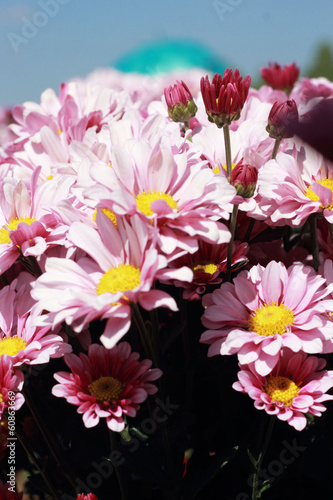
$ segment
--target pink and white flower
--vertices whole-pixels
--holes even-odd
[[[240,365],[253,364],[258,374],[265,376],[270,373],[279,360],[281,350],[286,347],[295,352],[318,353],[333,351],[333,331],[332,324],[326,314],[330,307],[330,301],[323,300],[331,292],[331,286],[325,287],[325,280],[311,268],[298,263],[286,268],[283,263],[272,261],[265,268],[260,265],[254,266],[248,271],[243,271],[234,279],[234,283],[223,283],[220,288],[203,297],[203,303],[206,308],[202,320],[205,327],[210,328],[201,335],[201,342],[211,344],[207,356],[237,354]]]
[[[69,231],[69,238],[73,244],[87,253],[91,258],[84,257],[76,262],[69,259],[55,258],[47,259],[45,265],[46,272],[37,279],[31,294],[38,303],[39,310],[49,311],[42,316],[39,324],[55,327],[64,321],[73,328],[75,332],[79,332],[92,321],[98,318],[108,319],[101,340],[106,347],[112,348],[129,329],[131,324],[131,303],[137,303],[145,309],[150,310],[160,307],[166,307],[172,310],[178,310],[175,300],[164,291],[152,288],[156,280],[168,274],[166,257],[159,254],[151,241],[151,235],[154,230],[137,216],[131,217],[131,224],[125,221],[121,222],[116,229],[114,224],[102,211],[98,209],[96,220],[99,231],[80,222],[73,223]],[[193,279],[191,270],[182,269],[180,271],[182,278],[186,274],[188,280]]]
[[[20,409],[25,400],[20,391],[22,391],[24,382],[24,376],[21,371],[13,366],[13,362],[11,358],[5,354],[0,356],[0,420],[9,407],[14,409],[16,411]]]
[[[320,417],[327,408],[321,403],[333,399],[333,395],[327,394],[327,391],[333,387],[333,371],[322,370],[326,364],[326,360],[312,356],[307,356],[304,352],[294,353],[289,349],[284,349],[278,363],[269,375],[263,376],[259,374],[251,367],[245,366],[238,373],[238,381],[232,385],[235,390],[248,394],[254,401],[255,409],[266,411],[270,415],[276,415],[281,421],[285,421],[299,431],[303,430],[307,423],[306,414]]]
[[[64,359],[71,372],[56,372],[53,377],[60,383],[53,387],[52,394],[57,397],[63,397],[71,404],[78,406],[78,413],[83,415],[84,424],[88,429],[97,425],[101,418],[106,418],[108,428],[115,432],[121,432],[125,427],[124,417],[135,417],[141,403],[145,401],[149,395],[155,394],[158,389],[152,382],[161,377],[162,373],[160,369],[152,368],[152,361],[147,359],[138,362],[139,354],[131,351],[130,345],[125,341],[110,349],[107,349],[101,345],[93,344],[89,346],[88,355],[81,353],[79,357],[73,354],[66,355]]]

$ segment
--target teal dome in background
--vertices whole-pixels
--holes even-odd
[[[159,40],[134,49],[115,61],[112,66],[122,72],[132,72],[153,75],[173,72],[180,69],[201,68],[214,73],[223,73],[227,65],[223,60],[210,49],[197,42],[188,40]]]

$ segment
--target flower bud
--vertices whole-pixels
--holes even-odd
[[[290,64],[283,67],[276,63],[272,64],[270,63],[268,67],[260,69],[262,77],[273,89],[278,90],[283,90],[289,94],[298,78],[300,70],[295,63]]]
[[[202,77],[201,82],[201,91],[209,122],[215,123],[220,129],[226,124],[230,125],[232,121],[239,119],[241,111],[247,98],[251,82],[251,78],[248,74],[243,81],[237,68],[233,74],[232,69],[227,68],[224,73],[223,77],[219,74],[215,74],[211,84],[208,77]]]
[[[294,134],[291,130],[291,125],[298,122],[298,113],[297,106],[294,100],[288,100],[282,103],[275,102],[272,107],[268,119],[268,123],[266,129],[270,137],[281,140],[281,139],[293,137]]]
[[[176,122],[187,122],[194,117],[198,109],[188,88],[186,84],[182,80],[181,82],[177,81],[175,85],[164,89],[164,93],[166,101],[168,108],[168,113],[171,119]]]
[[[257,182],[258,174],[257,168],[244,163],[242,158],[234,167],[228,180],[237,190],[237,194],[245,198],[249,198],[253,196],[256,186]]]

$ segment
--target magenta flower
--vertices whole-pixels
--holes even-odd
[[[76,500],[98,500],[98,497],[92,493],[85,495],[82,493],[78,495],[77,494]]]
[[[255,408],[260,410],[264,410],[270,415],[275,415],[281,420],[286,422],[300,432],[307,425],[306,413],[319,417],[326,409],[322,402],[333,399],[333,395],[326,394],[333,385],[333,371],[321,371],[326,365],[326,360],[312,356],[308,356],[304,353],[293,353],[290,349],[286,349],[282,352],[278,363],[269,375],[265,376],[260,375],[250,367],[246,367],[238,373],[238,381],[233,384],[234,389],[247,394],[253,399]]]
[[[177,81],[175,85],[164,89],[164,93],[166,102],[168,107],[168,113],[171,119],[176,122],[187,122],[194,117],[196,113],[198,108],[194,102],[192,95],[187,86],[183,81]]]
[[[78,406],[78,413],[83,415],[84,425],[88,428],[98,425],[100,418],[106,418],[108,428],[116,432],[121,432],[125,427],[124,416],[135,417],[140,405],[148,396],[156,393],[158,388],[150,382],[157,380],[162,374],[161,370],[151,367],[153,361],[146,359],[138,362],[139,354],[131,351],[130,345],[126,342],[122,342],[111,349],[107,349],[101,345],[95,344],[90,345],[88,349],[88,355],[81,353],[79,357],[73,354],[66,355],[64,359],[71,372],[56,372],[53,377],[60,383],[53,387],[52,394],[57,397],[63,397],[71,404]]]
[[[233,168],[231,172],[229,182],[237,189],[237,194],[245,198],[249,198],[253,196],[256,187],[258,175],[258,169],[254,166],[245,163],[242,158]]]
[[[269,63],[269,67],[261,68],[261,76],[273,89],[284,90],[289,93],[292,89],[299,76],[300,69],[296,65],[295,63],[281,67],[277,62],[273,63],[275,64]]]
[[[320,353],[333,351],[333,333],[332,324],[327,316],[332,301],[323,300],[331,291],[330,287],[324,288],[325,280],[310,267],[297,263],[286,269],[283,263],[272,261],[265,268],[260,265],[252,267],[250,271],[243,271],[234,279],[234,283],[223,283],[220,288],[202,298],[206,309],[202,318],[203,325],[210,329],[201,335],[201,342],[211,344],[208,353],[209,357],[218,354],[226,355],[237,354],[240,365],[254,363],[255,372],[265,377],[278,363],[282,348],[289,347],[293,352]]]
[[[291,127],[298,122],[298,114],[297,105],[293,99],[282,103],[276,102],[273,105],[269,114],[268,123],[266,129],[270,137],[281,140],[281,139],[293,137],[293,132],[291,131]]]
[[[15,409],[15,411],[19,410],[25,401],[23,396],[20,391],[22,390],[24,381],[24,374],[18,369],[13,367],[13,363],[10,357],[6,355],[2,355],[0,358],[0,422],[6,410],[10,407]]]
[[[226,124],[230,124],[233,120],[238,120],[242,109],[247,98],[251,82],[251,78],[248,74],[243,81],[237,68],[233,74],[232,69],[227,68],[224,73],[223,77],[219,74],[215,74],[211,84],[208,75],[201,78],[201,92],[209,121],[213,122],[220,128]]]

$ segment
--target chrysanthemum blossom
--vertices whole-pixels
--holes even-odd
[[[154,288],[153,283],[167,273],[167,259],[159,254],[150,240],[151,226],[146,224],[137,216],[131,217],[131,224],[125,221],[116,228],[113,221],[98,209],[96,218],[98,230],[79,222],[73,223],[69,231],[68,237],[75,246],[85,251],[91,258],[85,257],[76,262],[69,259],[55,258],[47,258],[45,266],[46,271],[35,283],[32,295],[38,302],[39,311],[49,311],[42,316],[39,324],[57,326],[64,321],[78,333],[92,321],[98,318],[107,320],[101,340],[105,346],[111,348],[127,333],[131,324],[131,303],[137,303],[147,311],[160,307],[166,307],[172,310],[178,310],[175,300],[165,292]],[[192,279],[192,271],[180,270],[182,277],[186,272],[188,281]]]
[[[270,85],[275,89],[285,90],[288,94],[292,89],[294,85],[298,78],[300,70],[295,63],[289,65],[281,66],[275,62],[274,64],[270,63],[268,67],[261,68],[261,74],[263,79]]]
[[[303,154],[305,151],[305,158],[300,154],[293,155],[282,153],[278,153],[276,160],[270,160],[260,169],[258,179],[258,192],[260,196],[259,207],[267,217],[267,223],[275,226],[288,225],[297,227],[305,223],[310,214],[321,213],[329,223],[333,223],[333,180],[331,166],[329,162],[323,160],[322,156],[309,148],[303,147]]]
[[[254,401],[255,409],[264,410],[270,415],[276,415],[281,421],[285,421],[300,432],[306,427],[307,421],[306,414],[320,417],[327,408],[321,403],[333,399],[333,395],[326,393],[333,385],[333,371],[322,370],[326,364],[326,360],[312,356],[307,356],[304,352],[294,353],[289,349],[284,349],[278,363],[268,376],[260,376],[253,368],[245,367],[238,373],[238,381],[232,385],[235,390],[248,394]]]
[[[24,381],[24,374],[18,369],[13,367],[13,363],[10,357],[6,355],[2,355],[0,358],[0,421],[2,418],[3,414],[7,411],[9,407],[14,409],[16,411],[20,409],[24,402],[24,397],[21,393]]]
[[[278,363],[282,348],[287,347],[296,352],[301,351],[312,353],[332,352],[333,328],[327,314],[331,302],[324,300],[331,291],[331,287],[325,287],[325,280],[310,267],[297,263],[287,269],[282,262],[271,261],[265,268],[260,265],[252,267],[250,271],[243,271],[234,279],[234,283],[223,283],[220,288],[202,298],[206,308],[202,320],[205,327],[210,328],[201,335],[201,342],[211,344],[208,352],[209,356],[220,354],[225,355],[237,354],[240,365],[253,364],[257,373],[265,377]]]
[[[50,331],[50,326],[37,327],[36,323],[40,313],[35,306],[31,307],[33,302],[28,291],[22,288],[17,292],[15,292],[16,279],[12,284],[3,288],[0,292],[0,359],[5,355],[11,358],[14,367],[26,364],[43,364],[49,362],[50,358],[58,358],[72,350],[71,346],[65,342],[61,336]]]
[[[197,251],[197,238],[214,243],[222,243],[230,241],[230,233],[219,219],[228,217],[231,210],[230,204],[236,193],[234,187],[229,184],[225,177],[216,177],[205,161],[189,158],[186,152],[173,155],[171,146],[158,145],[154,148],[145,140],[128,140],[123,148],[114,146],[113,151],[112,168],[99,168],[92,165],[91,174],[97,184],[84,190],[83,194],[88,203],[96,203],[101,208],[108,208],[117,215],[126,216],[138,214],[147,224],[158,228],[157,243],[164,254],[171,254],[176,248],[182,249],[183,253]]]
[[[135,417],[141,403],[145,401],[148,396],[156,393],[158,389],[152,382],[158,379],[162,374],[161,370],[151,367],[153,361],[146,359],[138,362],[139,354],[131,351],[130,345],[126,342],[122,342],[111,349],[107,349],[103,346],[96,344],[89,345],[88,355],[81,353],[79,357],[73,354],[66,355],[64,359],[71,372],[56,372],[53,377],[60,383],[53,387],[52,394],[57,397],[63,397],[71,404],[78,407],[78,413],[83,415],[84,425],[88,428],[98,425],[101,418],[106,418],[108,428],[116,432],[121,432],[125,426],[124,417]]]
[[[201,78],[201,91],[208,118],[208,120],[214,123],[220,128],[226,124],[230,125],[232,121],[239,119],[241,111],[247,98],[251,82],[251,78],[248,74],[243,81],[238,69],[233,72],[231,68],[227,68],[222,76],[216,73],[210,83],[208,75]]]
[[[98,497],[92,493],[87,493],[89,494],[85,495],[82,493],[78,495],[77,494],[76,500],[98,500]]]

